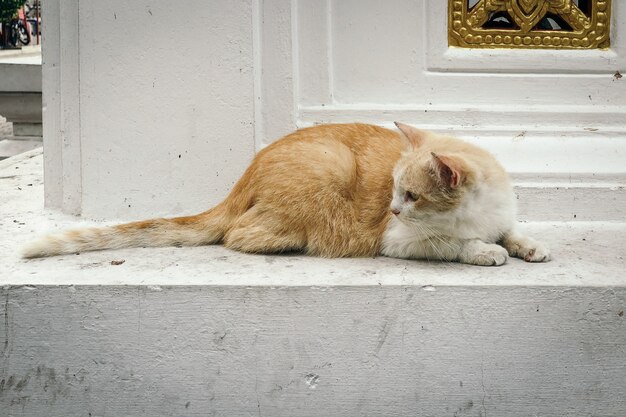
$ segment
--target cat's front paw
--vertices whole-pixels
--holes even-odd
[[[508,251],[511,256],[523,259],[527,262],[548,262],[551,258],[550,250],[543,244],[531,238],[513,234],[504,238],[502,243]]]
[[[518,251],[518,256],[523,259],[527,262],[548,262],[551,258],[549,249],[540,243],[536,243],[536,245],[525,247],[521,247]]]
[[[482,266],[499,266],[504,264],[508,258],[508,253],[503,247],[495,244],[487,244],[480,242],[481,244],[474,244],[466,248],[466,253],[459,259],[464,263]]]

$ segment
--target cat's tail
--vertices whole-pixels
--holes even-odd
[[[199,215],[174,218],[161,218],[135,222],[113,226],[84,228],[45,236],[24,246],[21,253],[23,258],[33,258],[106,249],[113,249],[131,247],[190,246],[218,243],[223,237],[229,224],[228,213],[223,203]]]

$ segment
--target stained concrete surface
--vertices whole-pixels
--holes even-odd
[[[0,288],[0,364],[0,416],[86,417],[205,416],[321,416],[570,417],[621,417],[626,407],[626,319],[618,314],[626,304],[625,288],[479,287],[360,286],[356,287],[187,286],[182,283],[174,287],[136,286],[16,286]]]

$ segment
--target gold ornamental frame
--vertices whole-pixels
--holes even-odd
[[[525,49],[607,49],[610,45],[611,0],[592,0],[591,9],[588,15],[581,11],[572,0],[480,0],[470,9],[467,0],[449,0],[448,7],[448,46],[467,48],[502,48]],[[549,13],[558,16],[570,26],[572,30],[537,30],[536,25]],[[494,13],[499,12],[508,14],[516,28],[488,28],[484,27]]]

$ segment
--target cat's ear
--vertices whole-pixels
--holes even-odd
[[[453,189],[457,188],[464,181],[464,174],[462,165],[456,158],[436,154],[431,152],[434,161],[436,174],[442,183],[447,187]]]
[[[410,150],[415,150],[420,147],[423,142],[425,137],[427,136],[427,132],[399,122],[394,122],[397,128],[402,132],[401,137],[405,143],[406,147]]]

